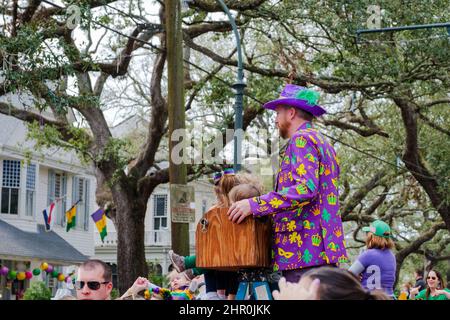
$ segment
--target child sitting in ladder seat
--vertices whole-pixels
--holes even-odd
[[[206,286],[206,300],[223,300],[225,299],[234,300],[239,285],[237,272],[229,272],[209,270],[196,268],[196,255],[184,257],[176,254],[171,250],[167,253],[175,269],[180,272],[185,272],[189,277],[193,278],[197,275],[204,274]],[[226,208],[236,201],[261,195],[263,192],[263,185],[256,179],[250,175],[245,173],[235,174],[233,169],[225,169],[223,174],[217,172],[214,176],[215,192],[218,203],[211,208]]]

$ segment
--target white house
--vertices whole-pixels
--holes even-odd
[[[35,151],[33,141],[26,141],[27,129],[24,123],[16,118],[0,114],[0,186],[1,190],[0,203],[0,265],[5,266],[11,270],[23,271],[38,268],[43,261],[55,266],[56,270],[68,274],[78,264],[94,255],[94,224],[89,215],[96,210],[95,197],[95,179],[92,169],[80,162],[74,153],[55,148],[44,152]],[[22,290],[27,288],[31,281],[44,280],[54,291],[63,284],[53,279],[48,279],[41,274],[29,280],[8,280],[6,276],[0,276],[0,299],[15,299],[20,297]],[[42,212],[54,199],[61,199],[52,232],[45,232]],[[77,207],[77,223],[75,229],[65,232],[65,212],[79,199]]]

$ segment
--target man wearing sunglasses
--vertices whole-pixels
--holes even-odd
[[[77,281],[75,282],[75,286],[77,294],[77,298],[80,300],[109,300],[111,291],[113,287],[112,280],[112,274],[110,266],[99,260],[89,260],[80,265],[78,270]]]

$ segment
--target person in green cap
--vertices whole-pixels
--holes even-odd
[[[395,281],[396,269],[396,260],[392,250],[394,247],[394,243],[391,238],[391,230],[388,224],[380,220],[372,221],[370,226],[365,227],[361,230],[367,232],[366,244],[367,250],[360,254],[357,259],[348,270],[357,276],[361,275],[361,282],[363,287],[369,291],[378,290],[382,290],[388,295],[394,297],[393,289]]]

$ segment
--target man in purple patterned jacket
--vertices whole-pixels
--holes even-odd
[[[311,267],[328,266],[336,266],[340,263],[347,262],[343,228],[339,207],[338,179],[340,170],[334,149],[312,125],[311,120],[327,112],[317,104],[319,93],[299,86],[287,84],[279,99],[266,103],[263,107],[277,111],[276,124],[283,139],[289,138],[286,148],[282,153],[275,190],[259,197],[239,201],[233,204],[228,212],[229,219],[239,224],[249,215],[256,217],[270,215],[272,219],[273,233],[272,255],[274,272],[280,270],[288,282],[298,282],[302,274]]]

